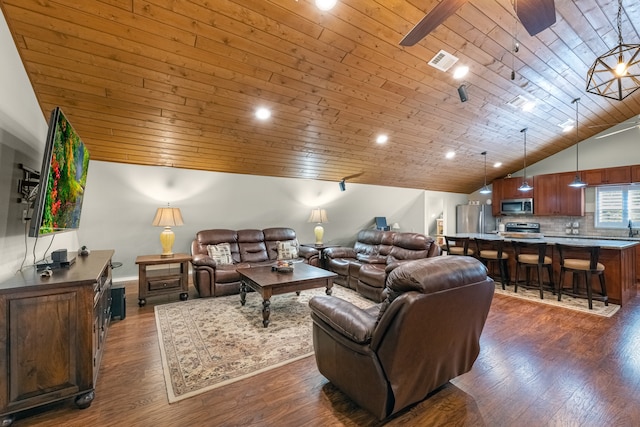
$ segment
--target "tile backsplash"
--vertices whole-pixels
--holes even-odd
[[[574,235],[600,237],[623,238],[628,237],[628,228],[620,229],[604,229],[600,228],[596,229],[594,226],[595,221],[593,212],[588,212],[582,217],[558,216],[553,217],[520,215],[516,216],[503,216],[498,219],[503,223],[510,222],[533,222],[540,223],[540,228],[543,235],[550,236],[565,236],[569,234]],[[570,229],[570,233],[566,232]]]

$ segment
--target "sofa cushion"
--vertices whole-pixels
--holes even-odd
[[[214,259],[218,265],[228,265],[233,263],[231,252],[230,243],[221,243],[214,245],[207,245],[207,251],[210,257]]]
[[[277,260],[290,260],[298,258],[298,243],[296,239],[291,241],[283,241],[285,242],[278,241],[276,246],[277,250]]]

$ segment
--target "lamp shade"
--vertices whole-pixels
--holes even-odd
[[[164,207],[162,208],[158,208],[152,223],[153,226],[160,226],[164,227],[179,226],[184,225],[183,219],[179,208]]]
[[[328,219],[327,214],[325,209],[321,209],[317,208],[312,210],[308,220],[309,223],[327,223]]]
[[[157,226],[164,227],[164,229],[160,236],[160,239],[163,251],[162,252],[161,257],[173,257],[172,247],[175,239],[175,235],[171,228],[173,226],[179,226],[184,225],[181,213],[179,208],[163,207],[165,208],[158,208],[152,223],[153,226]]]

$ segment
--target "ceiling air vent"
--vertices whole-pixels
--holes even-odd
[[[431,66],[435,68],[444,72],[448,71],[458,60],[458,58],[447,52],[443,50],[441,50],[427,63]]]
[[[528,100],[524,97],[520,95],[519,94],[516,98],[507,103],[507,104],[512,106],[515,108],[521,109],[527,104]]]

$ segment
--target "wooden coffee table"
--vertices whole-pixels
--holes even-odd
[[[250,288],[259,293],[263,299],[262,306],[263,324],[265,328],[269,325],[270,309],[270,300],[271,296],[286,293],[295,292],[299,295],[301,290],[305,290],[322,287],[326,287],[326,294],[331,296],[333,283],[333,279],[337,274],[303,263],[296,263],[292,272],[281,272],[273,271],[271,266],[248,268],[241,268],[237,270],[241,277],[241,283],[240,292],[241,304],[245,306],[247,289]]]

